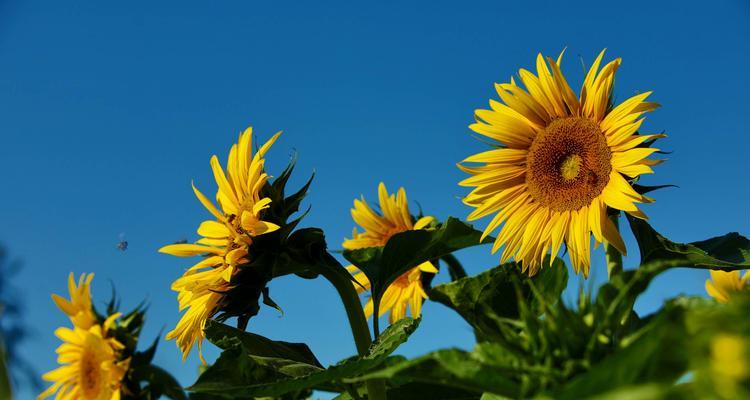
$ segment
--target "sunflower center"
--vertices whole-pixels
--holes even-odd
[[[87,398],[96,398],[99,394],[101,385],[99,371],[100,368],[98,364],[97,357],[89,352],[84,352],[80,362],[80,367],[79,371],[80,375],[80,387],[86,399]]]
[[[611,162],[611,154],[604,135],[596,123],[587,119],[578,117],[554,119],[535,139],[530,148],[527,158],[528,169],[525,177],[531,196],[542,205],[556,211],[566,211],[577,210],[590,204],[593,199],[600,195],[609,180],[609,175],[612,169]]]
[[[575,179],[578,175],[580,171],[582,159],[580,155],[576,154],[571,154],[563,159],[562,163],[560,167],[560,173],[564,180],[567,181]]]

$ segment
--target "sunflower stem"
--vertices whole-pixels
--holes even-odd
[[[351,281],[341,274],[336,273],[334,268],[329,268],[323,267],[321,270],[322,275],[332,284],[337,291],[345,308],[359,357],[364,357],[368,355],[372,341],[369,329],[359,297]],[[365,382],[369,400],[386,400],[386,390],[384,381],[380,380],[371,380]],[[330,254],[326,253],[325,257],[327,262],[336,268],[342,268],[340,264]]]
[[[603,245],[604,245],[608,274],[608,279],[610,280],[616,275],[622,272],[623,268],[623,261],[622,254],[609,242],[605,241]],[[619,214],[616,214],[609,217],[612,221],[614,225],[615,229],[619,229]]]
[[[467,276],[465,270],[460,262],[454,255],[449,253],[449,254],[443,256],[442,260],[446,263],[451,280],[451,281],[455,281],[459,279],[463,278]]]

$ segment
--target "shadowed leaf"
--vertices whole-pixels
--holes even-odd
[[[378,314],[380,300],[386,288],[395,280],[410,269],[424,262],[442,257],[455,251],[473,246],[492,242],[493,238],[489,237],[480,243],[482,233],[476,230],[470,225],[451,217],[436,229],[432,230],[414,230],[402,232],[394,235],[389,239],[385,246],[343,251],[344,257],[361,270],[368,278],[371,283],[371,293],[375,308],[373,313]]]

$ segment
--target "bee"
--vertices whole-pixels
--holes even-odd
[[[127,250],[129,244],[125,237],[125,233],[121,233],[119,236],[119,240],[116,246],[117,249],[123,252]]]

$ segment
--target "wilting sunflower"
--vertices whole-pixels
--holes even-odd
[[[64,312],[70,316],[74,324],[73,329],[61,327],[55,331],[55,335],[63,341],[57,350],[60,367],[43,375],[43,379],[54,383],[37,398],[43,399],[57,392],[56,399],[111,400],[120,399],[120,386],[128,369],[129,359],[121,360],[121,353],[125,346],[109,335],[109,330],[120,315],[116,313],[107,318],[101,325],[96,321],[93,311],[90,307],[91,301],[89,286],[93,274],[81,276],[77,288],[71,273],[70,282],[71,301],[54,296],[56,302]],[[92,316],[92,320],[80,316],[87,315],[83,307],[89,305],[88,313]]]
[[[575,95],[560,69],[562,54],[556,61],[538,54],[536,62],[537,74],[521,68],[519,75],[525,89],[518,85],[513,78],[507,83],[495,85],[501,101],[490,100],[491,110],[477,110],[471,129],[497,142],[496,148],[468,157],[459,168],[472,175],[459,185],[475,188],[463,199],[466,204],[476,208],[469,216],[471,221],[496,213],[484,231],[485,237],[501,226],[493,248],[493,253],[505,244],[501,259],[503,263],[514,256],[531,275],[536,274],[548,252],[555,256],[564,242],[575,270],[588,276],[590,264],[590,234],[598,244],[606,241],[625,255],[626,248],[616,226],[608,216],[608,208],[624,211],[638,218],[646,218],[635,204],[653,201],[634,190],[629,180],[653,172],[651,167],[662,161],[646,158],[659,150],[648,146],[663,134],[639,135],[638,131],[643,121],[642,115],[659,107],[656,103],[646,101],[651,92],[636,95],[614,107],[613,90],[615,74],[621,62],[619,58],[599,68],[604,54],[602,50],[586,75],[579,96]]]
[[[272,201],[268,198],[261,198],[260,191],[269,179],[264,170],[264,155],[281,133],[276,134],[253,154],[252,145],[252,129],[248,128],[230,150],[225,174],[215,154],[211,159],[211,165],[218,188],[217,195],[218,208],[193,185],[193,190],[198,199],[214,218],[201,223],[197,231],[202,238],[193,244],[173,244],[162,247],[159,252],[182,257],[205,255],[204,259],[194,265],[172,284],[172,289],[178,292],[179,307],[181,311],[187,309],[174,329],[167,334],[166,339],[175,339],[185,359],[196,342],[200,348],[204,336],[203,331],[206,321],[216,314],[224,293],[232,287],[232,279],[238,266],[249,263],[248,253],[254,237],[277,230],[280,226],[261,220],[261,213]]]
[[[70,301],[56,294],[52,294],[52,299],[61,310],[70,317],[72,323],[76,327],[87,329],[97,323],[97,319],[93,311],[90,289],[90,284],[95,274],[81,274],[77,286],[72,271],[68,278],[68,288],[70,296]]]
[[[346,239],[343,243],[343,247],[350,250],[363,248],[384,246],[390,237],[397,233],[409,230],[418,230],[427,228],[435,218],[427,216],[414,221],[408,207],[405,189],[400,188],[396,195],[389,195],[385,185],[381,182],[378,187],[378,191],[381,213],[373,211],[363,197],[361,200],[354,200],[354,207],[351,211],[351,215],[356,223],[363,228],[365,232],[359,233],[355,227],[351,239]],[[406,316],[407,306],[413,318],[420,316],[422,303],[427,296],[423,288],[421,278],[423,272],[432,273],[438,273],[437,269],[431,262],[424,262],[408,271],[395,280],[384,292],[379,309],[379,316],[383,315],[390,310],[389,322],[393,323]],[[358,272],[353,276],[361,286],[355,285],[359,294],[370,289],[370,283],[364,273]],[[364,311],[368,319],[373,313],[373,300],[369,299],[365,307]],[[347,269],[354,273],[359,270],[351,264]]]
[[[743,277],[740,277],[740,271],[735,271],[727,272],[719,270],[710,270],[711,279],[706,281],[705,286],[707,293],[719,302],[728,303],[733,294],[746,290],[748,289],[747,281],[750,276],[750,274],[746,272]]]

